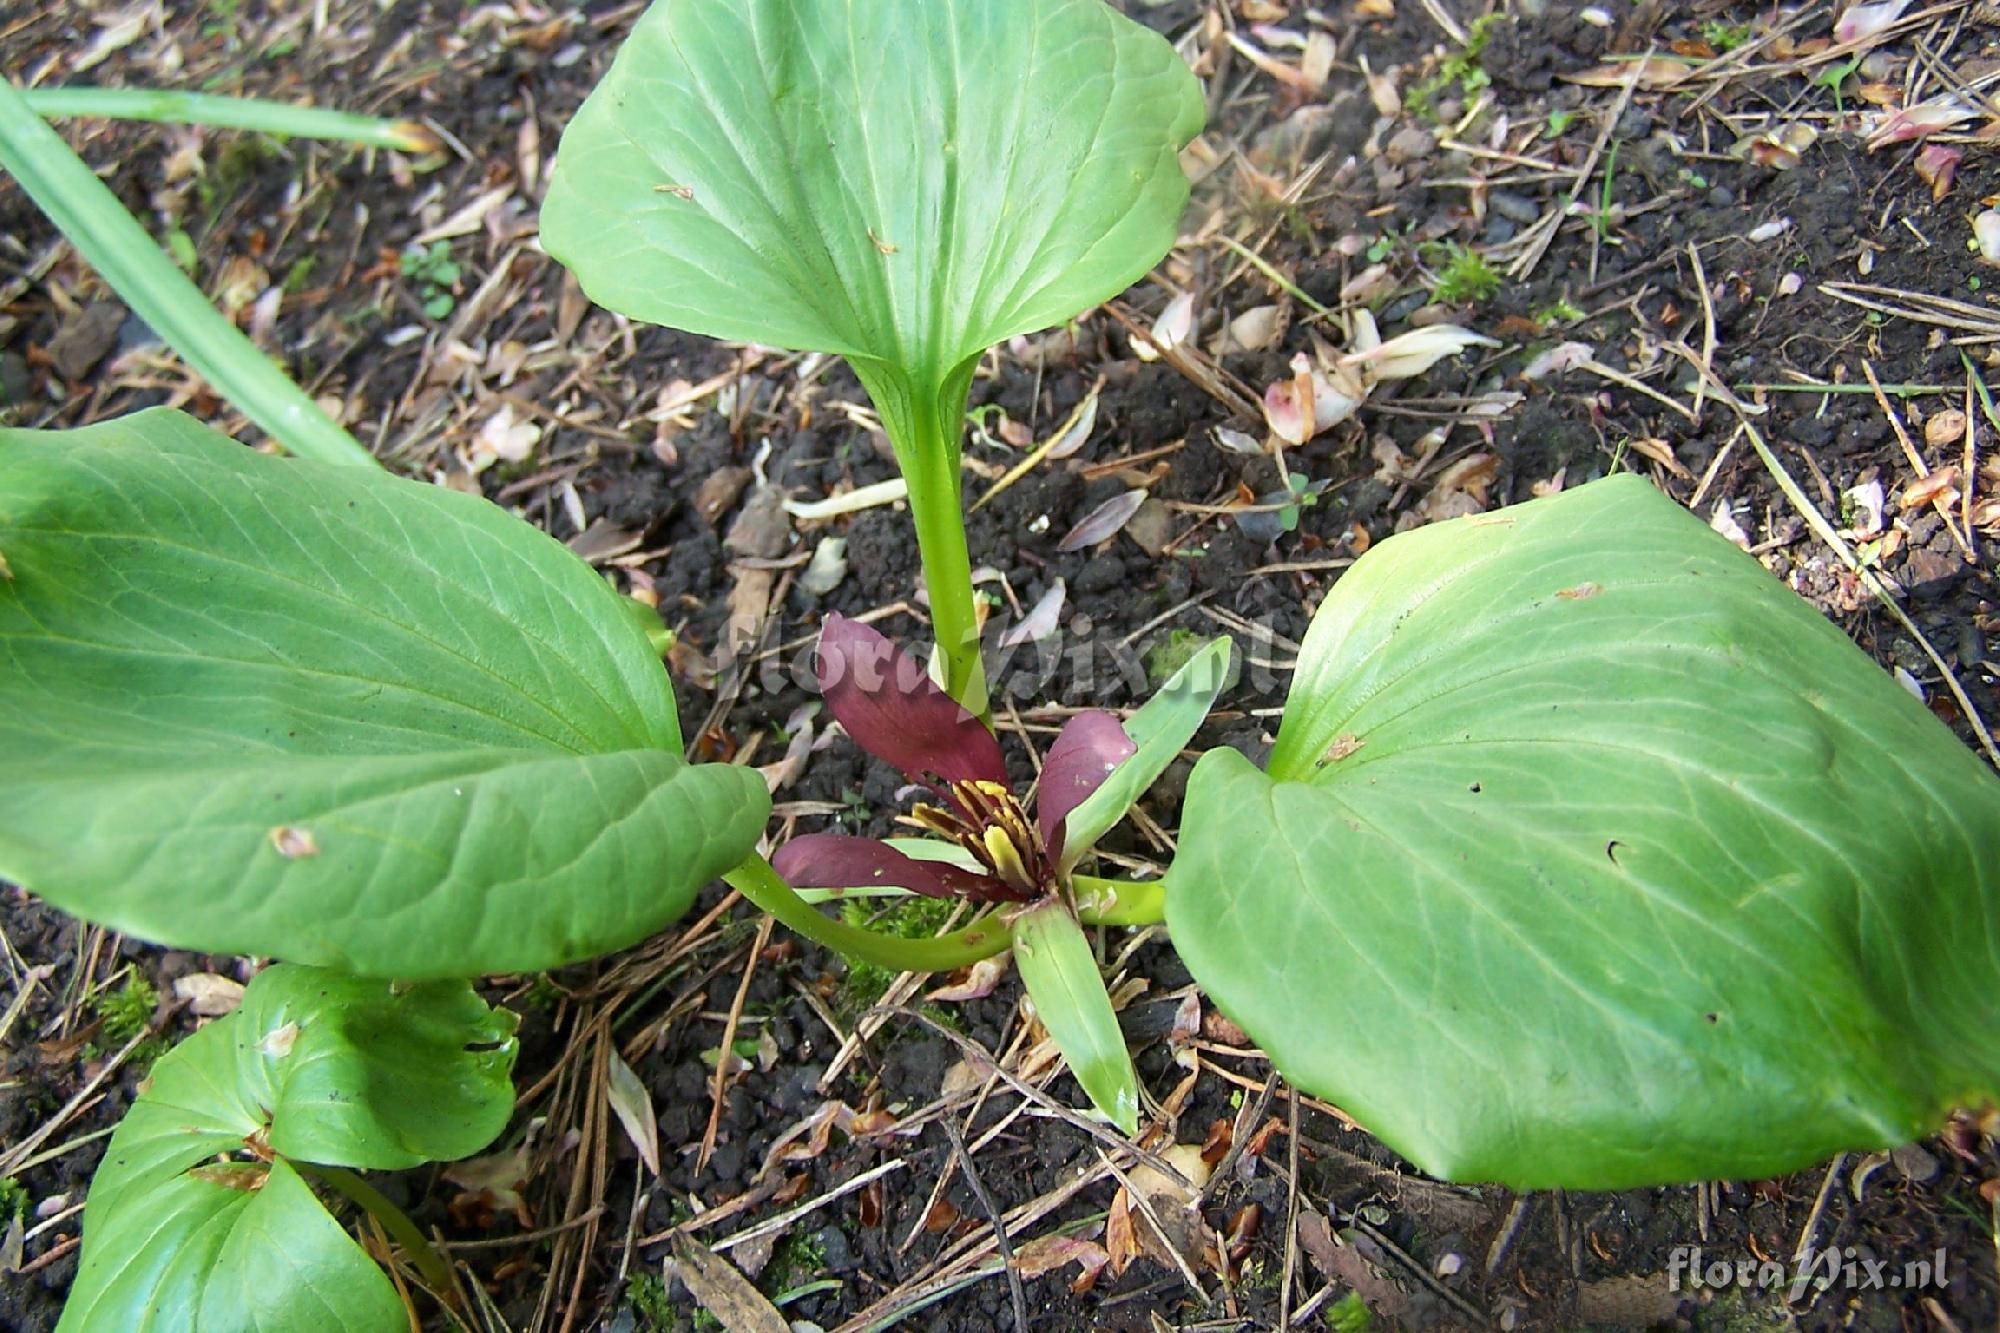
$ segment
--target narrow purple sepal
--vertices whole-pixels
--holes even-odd
[[[794,888],[845,889],[896,887],[929,897],[966,899],[976,901],[1003,901],[1021,897],[1002,881],[943,862],[915,859],[879,840],[829,833],[815,833],[794,837],[775,852],[770,860],[778,875]]]
[[[819,687],[831,713],[862,748],[915,778],[930,774],[945,781],[986,780],[1006,785],[1007,775],[999,744],[985,726],[932,681],[923,666],[869,626],[833,613],[824,622],[818,646],[817,673]]]
[[[1100,710],[1077,714],[1064,726],[1045,758],[1037,800],[1037,818],[1042,838],[1052,858],[1062,857],[1065,820],[1068,814],[1092,794],[1118,765],[1138,749],[1116,717]]]

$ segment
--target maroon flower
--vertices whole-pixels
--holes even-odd
[[[844,616],[827,617],[818,646],[817,679],[828,708],[859,746],[933,790],[941,803],[916,805],[911,815],[924,828],[964,850],[982,867],[978,872],[940,861],[914,858],[879,840],[836,834],[810,834],[792,838],[772,858],[777,873],[796,888],[899,887],[922,895],[1002,902],[1031,902],[1061,886],[1064,821],[1136,747],[1113,715],[1101,711],[1079,714],[1066,724],[1046,756],[1033,822],[1008,780],[999,744],[985,726],[934,683],[924,668],[876,631]]]

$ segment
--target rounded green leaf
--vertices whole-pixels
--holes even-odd
[[[296,965],[278,965],[251,981],[238,1011],[198,1031],[155,1064],[148,1084],[115,1132],[93,1180],[85,1212],[83,1257],[62,1318],[65,1329],[392,1330],[408,1325],[387,1278],[320,1205],[286,1159],[370,1169],[400,1168],[466,1156],[487,1146],[506,1124],[512,1109],[513,1014],[484,1004],[463,981],[405,986]]]
[[[2000,1083],[2000,894],[1989,851],[2000,844],[2000,782],[1922,706],[1763,568],[1638,478],[1616,478],[1496,514],[1437,525],[1382,543],[1336,584],[1309,631],[1268,776],[1229,750],[1205,755],[1190,784],[1179,851],[1167,881],[1167,918],[1177,947],[1198,980],[1300,1086],[1335,1101],[1426,1171],[1457,1179],[1589,1188],[1778,1174],[1844,1149],[1893,1146],[1934,1128],[1954,1106],[1991,1106]]]
[[[379,975],[450,976],[554,966],[628,945],[677,917],[699,887],[753,848],[769,806],[761,779],[744,769],[684,763],[669,683],[642,630],[601,578],[556,542],[480,499],[374,472],[261,456],[171,412],[155,411],[72,432],[0,431],[0,736],[0,872],[77,914],[171,946],[281,957]]]
[[[566,129],[541,215],[542,239],[597,302],[636,318],[728,339],[841,354],[856,362],[883,412],[898,416],[901,394],[939,393],[956,369],[1004,337],[1048,327],[1126,288],[1170,247],[1188,191],[1176,154],[1200,128],[1205,113],[1198,83],[1165,40],[1093,0],[660,0],[640,19],[607,74]]]

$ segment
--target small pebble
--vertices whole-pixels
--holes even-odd
[[[1074,587],[1079,594],[1093,594],[1108,591],[1118,586],[1125,580],[1126,572],[1123,562],[1117,555],[1109,553],[1093,557],[1085,563],[1075,580]]]
[[[1494,190],[1488,194],[1488,204],[1491,211],[1519,225],[1527,225],[1536,221],[1540,215],[1540,206],[1532,200],[1519,194],[1502,190]]]
[[[1384,147],[1384,155],[1391,163],[1402,165],[1421,160],[1428,156],[1435,147],[1436,140],[1429,132],[1414,126],[1406,126],[1393,135]]]
[[[1638,106],[1631,106],[1621,115],[1614,129],[1614,137],[1623,140],[1634,140],[1642,138],[1651,132],[1655,122],[1652,113]]]
[[[1987,657],[1988,651],[1984,634],[1978,626],[1970,621],[1966,621],[1960,627],[1956,653],[1960,666],[1967,670],[1975,669]]]

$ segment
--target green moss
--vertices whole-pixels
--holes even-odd
[[[134,972],[119,990],[99,993],[91,999],[90,1007],[99,1021],[98,1041],[86,1044],[80,1052],[87,1061],[115,1052],[148,1031],[159,1002],[158,993],[151,983]],[[166,1036],[154,1035],[141,1040],[126,1059],[126,1067],[142,1073],[173,1045]]]
[[[843,901],[840,914],[848,924],[907,939],[934,938],[950,918],[956,904],[950,900],[913,896],[899,900],[878,915],[870,908],[875,899],[854,898]],[[879,1002],[897,975],[893,970],[857,960],[850,960],[847,980],[838,997],[837,1011],[844,1020],[852,1020]]]
[[[134,972],[120,989],[114,992],[101,992],[92,999],[92,1008],[101,1024],[100,1032],[106,1043],[115,1050],[147,1030],[158,1007],[158,993],[149,981]]]
[[[766,1295],[776,1297],[810,1281],[827,1268],[827,1259],[824,1245],[816,1232],[794,1231],[787,1234],[777,1245],[767,1266],[760,1277],[759,1285]]]
[[[1211,641],[1210,637],[1194,630],[1176,628],[1148,648],[1144,656],[1144,663],[1151,686],[1156,690]],[[1231,653],[1225,678],[1224,691],[1234,688],[1241,676],[1241,653]],[[1314,504],[1318,492],[1312,491],[1312,497],[1301,501],[1306,505]],[[1292,474],[1300,483],[1306,480],[1299,474]],[[1300,487],[1293,486],[1294,494],[1300,493]],[[1296,512],[1291,526],[1296,526]]]
[[[1329,1305],[1323,1313],[1323,1325],[1334,1333],[1368,1333],[1374,1322],[1372,1314],[1358,1293],[1350,1292],[1340,1300]]]
[[[1437,72],[1415,85],[1405,97],[1405,106],[1422,120],[1435,120],[1434,103],[1439,94],[1455,85],[1464,96],[1470,97],[1491,84],[1491,78],[1479,62],[1494,27],[1503,18],[1499,12],[1482,16],[1468,27],[1466,43],[1457,51],[1445,57]]]
[[[1503,285],[1501,275],[1476,251],[1455,242],[1448,242],[1444,249],[1445,262],[1439,272],[1433,292],[1434,299],[1443,303],[1485,302],[1497,295]]]
[[[11,1177],[0,1178],[0,1227],[9,1224],[15,1219],[26,1215],[30,1202],[27,1190],[19,1181]]]
[[[1748,43],[1754,34],[1750,24],[1733,25],[1717,19],[1704,23],[1701,32],[1703,39],[1720,53],[1730,52]]]
[[[675,1327],[678,1321],[669,1296],[668,1285],[662,1276],[652,1273],[635,1273],[628,1279],[623,1298],[636,1317],[640,1328],[662,1333]]]

